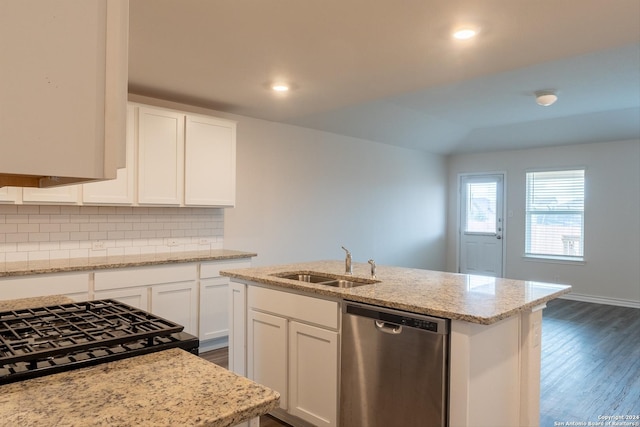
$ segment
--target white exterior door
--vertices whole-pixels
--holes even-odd
[[[485,174],[481,175],[465,175],[460,178],[460,223],[459,268],[460,273],[502,277],[503,273],[503,248],[504,222],[503,218],[504,174]]]

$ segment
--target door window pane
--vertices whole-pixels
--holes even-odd
[[[496,205],[497,201],[496,197],[497,187],[497,182],[468,182],[467,187],[465,232],[472,233],[490,233],[495,234],[497,225],[496,216]]]

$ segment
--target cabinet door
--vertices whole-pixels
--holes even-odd
[[[228,279],[222,277],[218,278],[200,279],[200,314],[199,337],[201,341],[224,337],[229,335],[228,305],[229,301],[228,296]]]
[[[82,193],[83,203],[89,204],[129,205],[134,203],[134,183],[135,157],[134,153],[135,145],[134,137],[135,133],[135,106],[129,105],[127,109],[126,160],[126,167],[117,170],[117,179],[85,184],[82,187]]]
[[[150,312],[166,319],[184,326],[184,332],[198,336],[198,294],[195,280],[186,282],[174,283],[152,286],[151,291],[151,297]]]
[[[288,402],[287,393],[287,319],[255,311],[250,309],[248,314],[247,337],[247,364],[248,378],[275,390],[280,393],[280,408],[286,410]]]
[[[247,376],[246,365],[246,323],[247,319],[246,302],[246,285],[244,284],[231,281],[229,287],[229,370],[243,376]]]
[[[138,113],[138,203],[143,204],[172,205],[180,205],[183,197],[184,167],[184,115],[176,112],[139,106]]]
[[[0,278],[0,299],[16,299],[55,295],[62,295],[67,296],[76,301],[84,301],[88,300],[89,292],[89,274],[84,272],[78,273],[59,273]]]
[[[208,117],[187,115],[186,120],[185,157],[185,205],[214,206],[234,206],[235,202],[236,126],[235,122]]]
[[[293,321],[289,325],[289,412],[293,415],[301,418],[317,426],[336,426],[337,418],[338,362],[338,333]]]
[[[149,311],[148,296],[148,288],[139,288],[130,288],[105,291],[97,291],[94,293],[95,299],[113,299],[115,300],[142,310]]]
[[[23,203],[44,203],[67,204],[78,204],[79,200],[79,191],[80,185],[69,185],[65,186],[48,188],[23,188]]]
[[[12,187],[1,187],[0,190],[0,203],[13,203],[17,202],[18,188]]]

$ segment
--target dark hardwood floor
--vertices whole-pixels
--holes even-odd
[[[604,305],[557,299],[549,302],[543,314],[540,421],[540,427],[585,423],[601,421],[598,416],[640,416],[640,309]],[[224,349],[203,353],[202,357],[226,368],[228,364],[228,352]],[[261,427],[275,427],[290,426],[270,416],[261,417]]]
[[[556,423],[585,423],[603,421],[597,417],[611,415],[640,416],[640,309],[629,308],[557,299],[551,301],[543,312],[541,386],[541,426],[552,426]]]

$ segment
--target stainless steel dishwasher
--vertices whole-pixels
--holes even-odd
[[[344,302],[343,309],[340,408],[340,427],[394,427],[447,426],[448,385],[449,320],[358,303]]]

